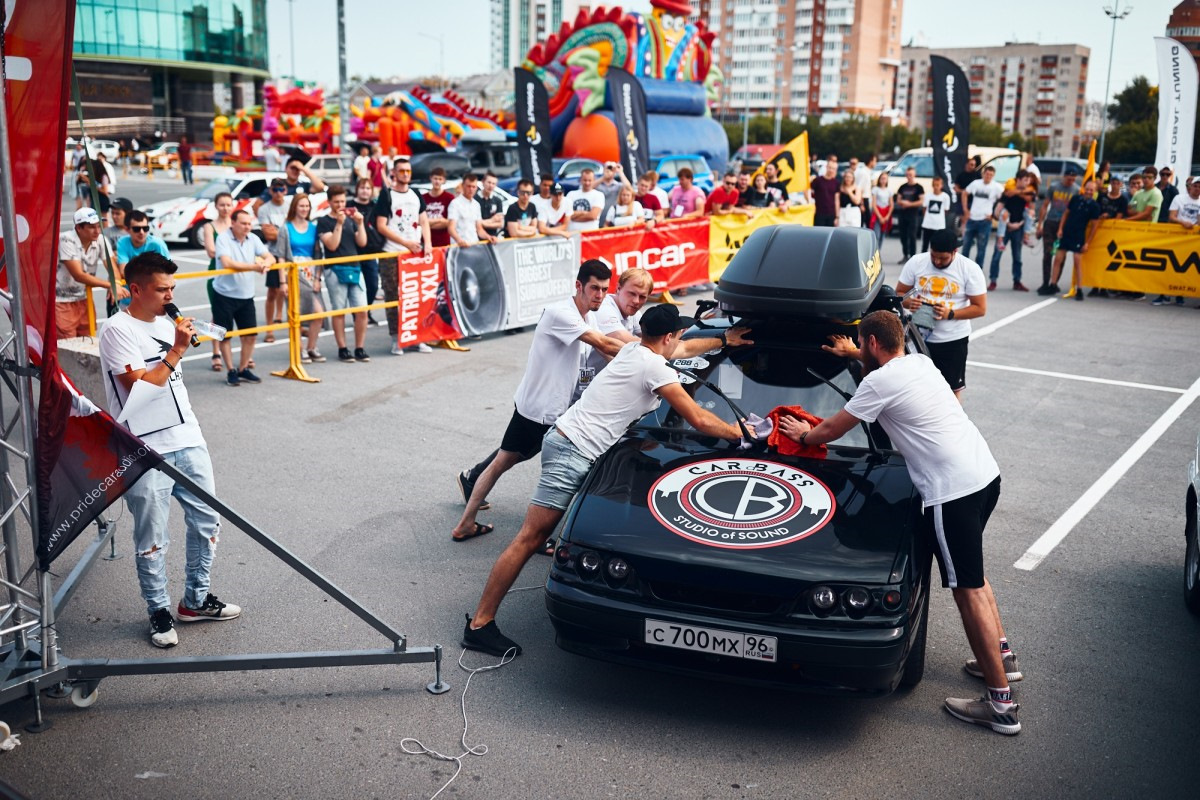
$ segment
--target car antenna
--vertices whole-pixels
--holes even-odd
[[[757,437],[752,437],[744,421],[747,415],[722,391],[716,386],[689,370],[678,366],[668,361],[668,366],[681,374],[685,375],[714,392],[718,396],[723,399],[734,413],[737,419],[739,427],[746,441],[751,442],[757,441]]]
[[[807,372],[831,388],[841,396],[848,402],[852,399],[852,395],[839,387],[811,367],[807,367]],[[868,426],[864,420],[859,424],[862,424],[867,438],[870,452],[875,455],[880,455],[880,452],[875,442]]]

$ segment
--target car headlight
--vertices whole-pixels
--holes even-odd
[[[629,573],[629,566],[627,562],[618,557],[613,557],[608,561],[607,570],[608,576],[617,581],[625,580]]]
[[[581,555],[578,561],[581,571],[587,575],[595,575],[601,567],[602,559],[598,553],[591,551],[587,551]]]
[[[833,589],[827,586],[818,586],[813,589],[811,593],[811,602],[814,608],[821,612],[827,612],[834,608],[837,603],[837,596]]]
[[[866,589],[859,587],[853,587],[845,591],[843,598],[848,613],[853,616],[860,616],[864,614],[871,605],[871,595]]]

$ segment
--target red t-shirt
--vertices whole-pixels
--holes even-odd
[[[735,208],[738,204],[740,196],[736,189],[728,190],[722,185],[715,188],[709,196],[706,206],[706,213],[711,214],[715,213],[714,208],[719,205],[722,206],[727,205]]]
[[[448,206],[455,196],[451,193],[444,191],[436,197],[429,193],[425,193],[422,197],[425,204],[425,210],[428,218],[431,222],[438,219],[448,219]],[[451,242],[448,228],[440,229],[431,229],[431,246],[436,247],[448,246]]]
[[[384,184],[383,181],[383,166],[377,159],[373,158],[368,161],[367,167],[370,179],[374,188],[382,188]]]
[[[647,220],[653,219],[655,216],[654,212],[662,209],[662,205],[658,197],[652,192],[647,194],[635,196],[635,200],[641,205],[644,213]]]

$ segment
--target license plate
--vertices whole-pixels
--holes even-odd
[[[647,644],[774,663],[777,659],[777,638],[666,622],[652,619],[645,619],[644,640]]]

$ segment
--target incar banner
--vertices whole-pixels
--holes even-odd
[[[650,229],[640,225],[589,231],[582,234],[581,256],[583,260],[598,259],[606,263],[614,272],[609,291],[616,292],[618,276],[631,268],[645,268],[653,276],[655,293],[694,285],[708,281],[708,266],[709,222],[706,218],[662,223]]]

